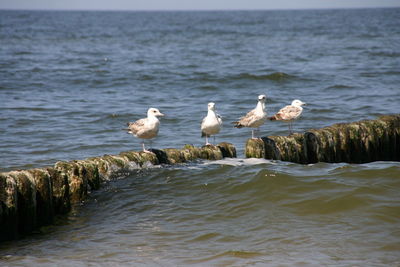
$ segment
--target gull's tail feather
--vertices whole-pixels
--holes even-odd
[[[126,131],[128,134],[133,134],[132,130],[129,128],[124,128],[120,130]],[[127,123],[128,125],[129,127],[129,123]]]
[[[245,127],[238,121],[236,121],[231,123],[234,124],[234,127],[239,128]]]
[[[127,131],[125,132],[129,134],[133,134],[133,133],[129,128],[125,128],[120,130]]]
[[[277,115],[273,115],[273,116],[267,118],[272,121],[278,120],[279,119],[275,116]]]
[[[201,137],[210,137],[210,135],[208,135],[204,132],[202,130]]]

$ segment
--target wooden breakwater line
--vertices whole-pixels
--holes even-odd
[[[270,136],[257,139],[248,139],[245,150],[246,157],[261,158],[294,162],[295,163],[307,164],[320,162],[337,163],[341,162],[354,163],[365,163],[375,161],[400,161],[400,114],[380,116],[377,120],[366,120],[350,123],[341,123],[320,129],[314,129],[301,133],[296,133],[289,136]]]
[[[63,162],[58,162],[52,167],[15,171],[0,173],[0,241],[14,239],[31,232],[41,226],[47,225],[53,222],[56,215],[68,213],[71,209],[71,205],[84,200],[90,191],[99,189],[102,183],[116,177],[123,176],[143,168],[163,164],[172,164],[188,162],[198,159],[218,160],[224,157],[236,157],[236,148],[230,143],[221,143],[216,146],[205,146],[200,148],[188,145],[181,149],[174,149],[152,150],[153,153],[136,152],[132,151],[123,152],[118,155],[108,155],[75,161]],[[246,144],[246,157],[264,158],[306,164],[320,162],[338,162],[361,163],[384,160],[400,161],[400,114],[387,116],[382,116],[375,120],[367,120],[351,123],[336,124],[325,128],[310,130],[302,134],[298,133],[287,136],[271,136],[258,139],[249,139]]]
[[[77,203],[85,199],[90,191],[99,189],[101,184],[113,178],[126,175],[140,169],[162,164],[172,164],[189,162],[198,159],[217,160],[227,157],[236,157],[236,149],[232,144],[224,142],[214,146],[210,145],[201,147],[195,147],[191,145],[185,145],[183,149],[152,149],[153,153],[137,152],[133,151],[123,152],[118,155],[105,155],[101,157],[94,157],[83,160],[64,162],[58,162],[52,167],[13,171],[0,173],[0,241],[16,239],[20,236],[30,233],[42,226],[50,224],[54,221],[55,216],[69,212],[72,204]]]

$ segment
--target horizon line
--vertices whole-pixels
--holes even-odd
[[[300,8],[302,7],[294,8],[267,8],[257,9],[249,8],[215,9],[211,8],[191,9],[78,9],[74,9],[44,8],[0,8],[0,11],[57,11],[64,12],[62,11],[77,12],[207,12],[240,11],[295,11],[318,10],[331,10],[364,9],[379,9],[400,8],[400,4],[399,6],[382,6],[360,7],[310,7]]]

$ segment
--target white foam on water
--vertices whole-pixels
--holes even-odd
[[[269,164],[274,165],[278,164],[275,161],[266,159],[254,158],[225,158],[221,160],[209,161],[205,161],[204,160],[203,165],[212,165],[216,164],[221,165],[240,166],[247,166],[265,164]]]

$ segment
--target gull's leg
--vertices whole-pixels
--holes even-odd
[[[216,138],[214,134],[213,138],[214,142],[214,146],[216,143]]]
[[[145,145],[143,140],[142,146],[143,144],[143,152],[150,153],[152,153],[150,151],[145,149]]]
[[[206,139],[206,144],[204,145],[206,145],[210,144],[208,142],[208,135],[207,134],[205,135]]]
[[[257,129],[252,130],[252,138],[255,139],[259,138],[259,127],[255,128]]]

